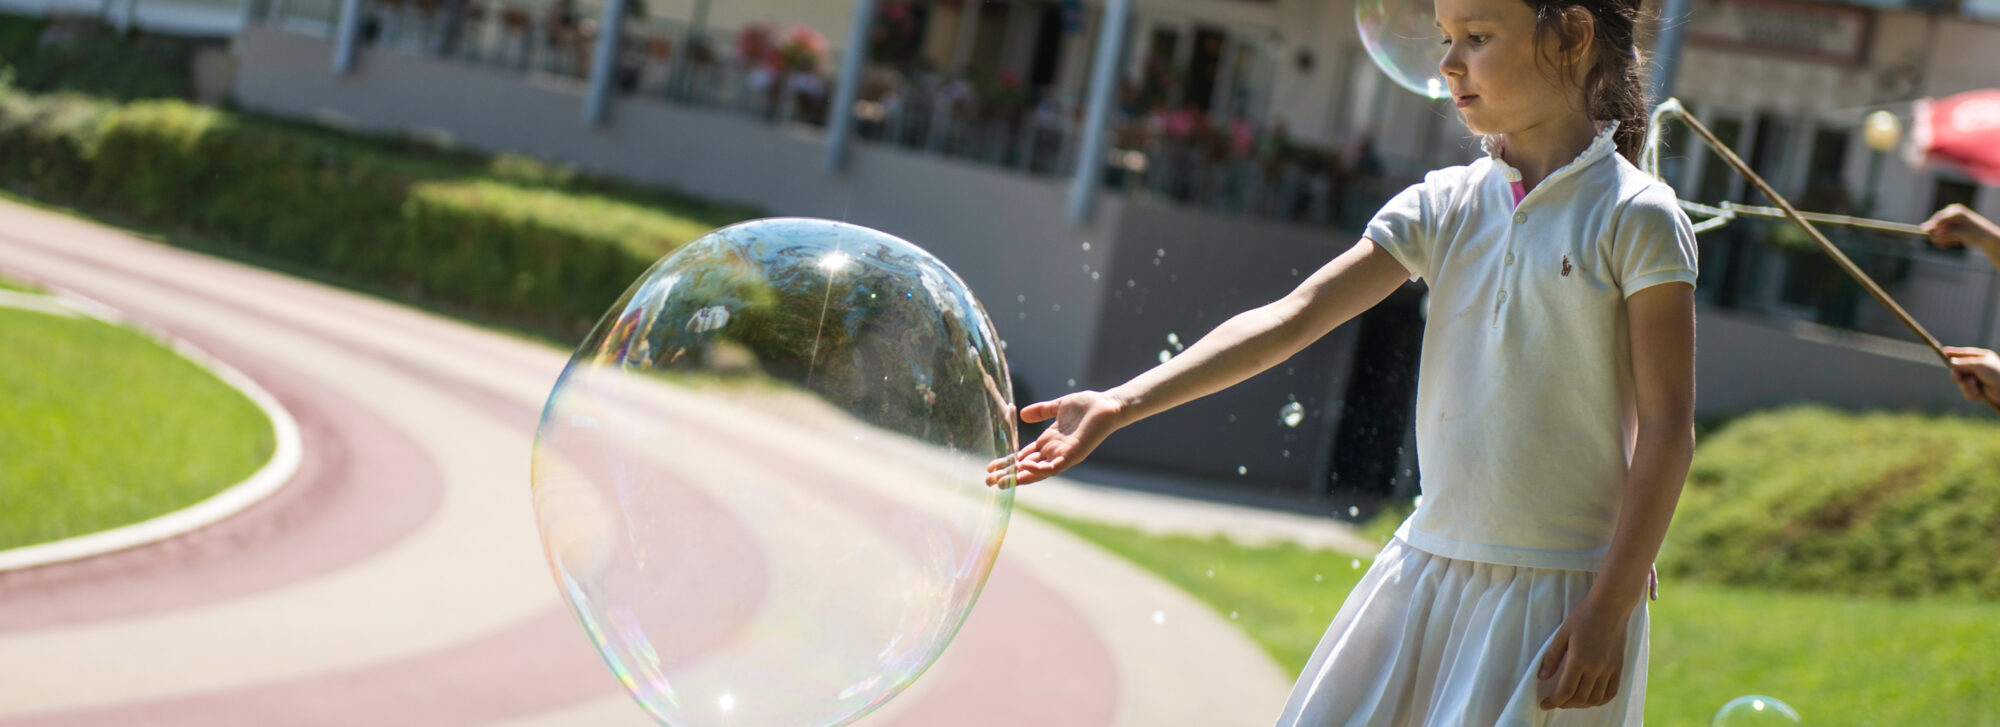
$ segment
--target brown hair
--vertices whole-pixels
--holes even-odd
[[[1594,120],[1616,120],[1620,124],[1614,138],[1619,153],[1636,164],[1642,152],[1649,119],[1649,83],[1644,70],[1646,65],[1637,48],[1636,30],[1641,18],[1641,0],[1524,0],[1537,14],[1535,37],[1538,44],[1544,32],[1555,32],[1561,48],[1568,49],[1579,45],[1585,40],[1579,33],[1583,26],[1577,14],[1587,12],[1593,33],[1589,41],[1596,62],[1582,82],[1585,111]]]

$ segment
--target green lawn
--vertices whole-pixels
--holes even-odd
[[[0,290],[20,292],[36,293],[41,292],[33,286],[4,276],[0,276]]]
[[[251,401],[202,369],[137,332],[95,320],[0,308],[0,429],[0,548],[34,544],[133,523],[189,506],[247,477],[269,460],[274,446],[270,423]]]
[[[1808,726],[2000,726],[2000,627],[2000,603],[1952,599],[1901,600],[1779,592],[1668,581],[1653,611],[1647,721],[1653,725],[1701,727],[1729,698],[1754,693],[1776,696],[1798,709]],[[1326,625],[1370,561],[1331,551],[1310,551],[1297,546],[1246,547],[1221,539],[1161,536],[1029,510],[1031,514],[1065,528],[1167,579],[1234,620],[1290,673],[1301,670]]]

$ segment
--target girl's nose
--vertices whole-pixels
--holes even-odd
[[[1448,47],[1447,51],[1439,63],[1438,69],[1440,74],[1448,78],[1459,78],[1464,75],[1465,67],[1460,54],[1461,45],[1454,44]]]
[[[1444,49],[1444,58],[1438,59],[1438,73],[1447,78],[1459,78],[1466,73],[1466,60],[1460,57],[1460,48],[1465,48],[1460,44],[1451,44]]]

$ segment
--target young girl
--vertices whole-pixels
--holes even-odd
[[[1690,464],[1692,449],[1695,242],[1672,190],[1634,167],[1645,133],[1644,79],[1633,35],[1639,0],[1434,0],[1447,52],[1439,67],[1470,130],[1483,136],[1487,156],[1469,165],[1434,171],[1381,208],[1357,245],[1334,259],[1284,298],[1231,318],[1176,358],[1106,392],[1082,391],[1024,408],[1024,421],[1056,420],[1039,438],[993,466],[993,477],[1031,483],[1072,467],[1121,426],[1236,383],[1276,364],[1384,298],[1406,279],[1427,279],[1431,292],[1420,367],[1417,428],[1423,499],[1340,609],[1286,704],[1279,725],[1638,725],[1642,716],[1650,571]]]

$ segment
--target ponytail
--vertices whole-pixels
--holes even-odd
[[[1563,48],[1572,47],[1584,39],[1575,35],[1579,29],[1572,13],[1578,11],[1589,13],[1594,32],[1590,42],[1596,62],[1582,82],[1585,111],[1592,120],[1619,122],[1613,139],[1620,154],[1637,165],[1642,154],[1650,117],[1649,80],[1645,72],[1646,65],[1636,43],[1636,30],[1640,14],[1640,0],[1525,0],[1537,13],[1536,33],[1557,32]]]

